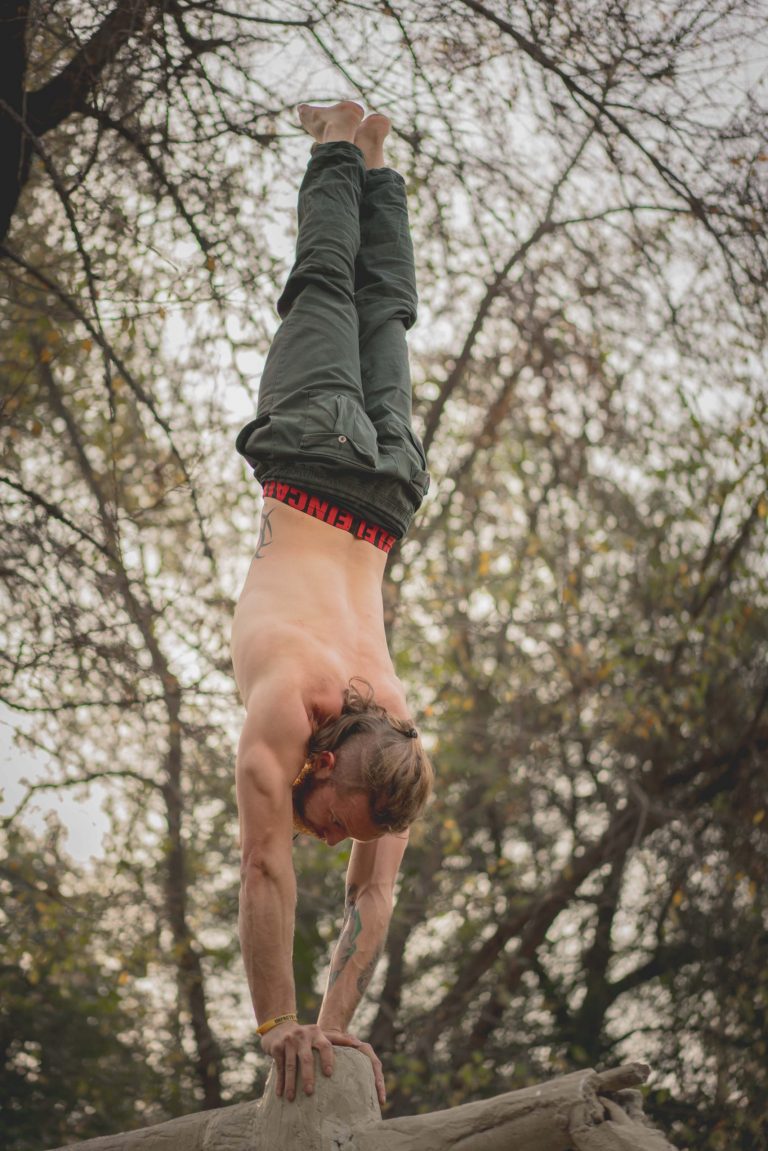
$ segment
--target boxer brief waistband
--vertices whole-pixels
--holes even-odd
[[[267,480],[262,483],[263,495],[282,503],[336,528],[347,532],[387,553],[392,549],[398,539],[389,530],[337,504],[330,498],[279,480]]]

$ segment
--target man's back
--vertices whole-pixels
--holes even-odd
[[[264,501],[260,542],[238,604],[233,624],[232,651],[236,681],[246,708],[253,693],[268,690],[268,685],[279,679],[295,699],[298,694],[312,725],[341,711],[344,691],[355,676],[366,680],[373,688],[376,701],[397,717],[408,718],[403,689],[396,677],[386,643],[381,587],[386,555],[367,544],[273,500]]]

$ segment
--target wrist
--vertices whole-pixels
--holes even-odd
[[[326,1031],[336,1031],[346,1033],[347,1029],[347,1025],[341,1020],[323,1016],[318,1016],[317,1026]]]
[[[262,1036],[268,1034],[271,1030],[280,1025],[287,1022],[298,1022],[298,1017],[296,1012],[288,1012],[276,1016],[266,1020],[257,1027],[257,1035]]]

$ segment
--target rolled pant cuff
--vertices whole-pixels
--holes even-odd
[[[272,480],[307,489],[319,495],[331,498],[358,516],[377,522],[400,540],[406,535],[418,506],[398,479],[377,475],[368,480],[363,476],[346,474],[331,466],[324,466],[321,462],[308,460],[265,464],[255,469],[256,477],[262,485]]]

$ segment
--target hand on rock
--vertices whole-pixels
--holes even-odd
[[[295,1022],[286,1022],[274,1027],[262,1037],[262,1049],[275,1060],[277,1078],[276,1091],[278,1096],[285,1095],[289,1101],[294,1100],[299,1079],[305,1094],[310,1095],[314,1092],[315,1079],[314,1050],[319,1052],[322,1071],[327,1077],[332,1074],[334,1063],[332,1042],[318,1025],[301,1025]]]
[[[371,1045],[343,1031],[326,1029],[324,1033],[333,1045],[352,1047],[357,1049],[370,1059],[373,1068],[376,1088],[379,1104],[383,1106],[386,1101],[386,1092],[382,1064]]]

